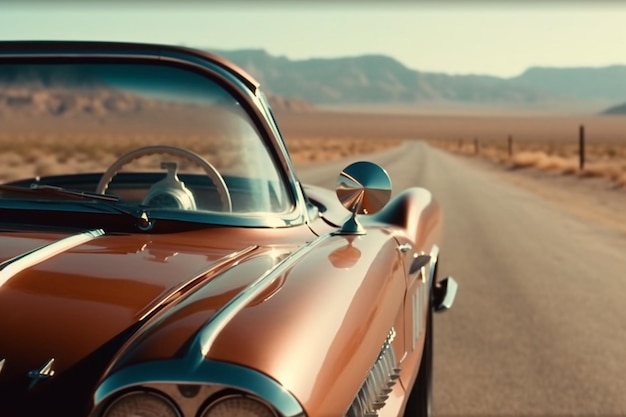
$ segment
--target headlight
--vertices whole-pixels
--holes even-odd
[[[182,417],[171,401],[162,395],[149,391],[135,391],[123,395],[113,401],[106,409],[101,417]]]
[[[241,394],[235,394],[222,397],[211,403],[202,412],[201,417],[277,417],[274,411],[262,402],[252,397]]]

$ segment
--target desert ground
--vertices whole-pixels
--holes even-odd
[[[332,139],[336,144],[340,139],[356,142],[384,141],[392,146],[397,140],[418,139],[427,141],[432,145],[454,153],[483,158],[500,163],[506,169],[532,168],[549,172],[585,178],[604,178],[618,187],[626,186],[626,117],[589,115],[537,114],[516,116],[511,114],[492,116],[487,114],[449,115],[441,116],[426,114],[397,114],[328,111],[300,113],[278,113],[288,143],[303,142],[308,138],[318,140],[322,138]],[[584,126],[585,146],[585,165],[583,170],[579,170],[579,135],[580,125]],[[508,149],[509,135],[512,139],[512,154]]]
[[[362,145],[376,141],[381,146],[393,147],[400,140],[423,140],[432,146],[460,156],[475,167],[501,179],[512,185],[529,191],[579,219],[626,233],[626,127],[626,117],[582,114],[554,114],[523,112],[518,115],[510,111],[483,109],[482,113],[474,111],[459,114],[434,115],[421,109],[412,113],[406,110],[393,113],[389,111],[341,111],[336,109],[327,112],[281,113],[277,115],[288,144],[296,154],[296,159],[300,164],[324,160],[329,153],[298,153],[297,148],[303,144],[324,149],[324,137],[334,143],[356,143],[352,149],[368,150]],[[579,135],[580,125],[584,125],[585,145],[585,169],[579,169]],[[508,136],[512,136],[512,155],[508,149]]]
[[[514,112],[495,109],[486,109],[433,114],[421,108],[413,112],[368,109],[325,109],[314,111],[277,111],[277,118],[295,164],[299,166],[364,155],[399,146],[406,140],[422,140],[445,151],[463,156],[511,182],[543,194],[546,198],[557,199],[570,209],[583,206],[588,201],[587,213],[597,212],[601,220],[615,218],[615,225],[626,223],[621,213],[626,193],[626,117],[532,112]],[[8,131],[2,131],[0,139],[0,181],[43,175],[99,170],[108,166],[124,151],[166,140],[158,135],[135,135],[127,140],[115,132],[106,137],[90,132],[62,138],[44,133],[16,136]],[[178,135],[177,144],[201,152],[209,152],[210,145],[195,136]],[[585,132],[585,169],[579,169],[579,131],[582,124]],[[142,169],[154,162],[147,157],[128,169]],[[513,138],[511,152],[509,156],[509,137]],[[115,144],[110,146],[94,146],[103,143]]]

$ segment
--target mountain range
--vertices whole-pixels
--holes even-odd
[[[545,106],[587,102],[608,107],[626,101],[626,65],[617,65],[605,67],[554,68],[550,67],[531,67],[518,76],[509,78],[483,75],[453,75],[413,70],[394,58],[383,55],[366,55],[350,57],[292,60],[282,56],[274,56],[261,49],[226,50],[206,49],[232,61],[255,77],[270,94],[283,97],[296,97],[317,105],[413,103],[443,102],[480,104]]]

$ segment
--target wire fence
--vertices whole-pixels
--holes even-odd
[[[506,135],[499,139],[482,139],[477,136],[469,138],[460,138],[456,140],[446,140],[442,139],[431,141],[434,145],[455,153],[485,158],[503,164],[512,169],[533,168],[560,173],[566,175],[577,175],[581,177],[602,177],[607,178],[621,186],[626,186],[626,142],[622,143],[611,141],[594,141],[593,136],[588,133],[583,123],[572,129],[571,140],[549,141],[517,137],[513,134]]]

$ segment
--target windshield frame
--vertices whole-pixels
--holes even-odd
[[[272,114],[257,82],[236,66],[217,56],[190,48],[149,44],[140,44],[105,42],[3,41],[0,45],[0,65],[25,63],[38,64],[62,63],[75,64],[85,63],[130,64],[147,64],[171,66],[194,72],[218,84],[239,101],[258,133],[260,140],[264,141],[278,173],[285,186],[291,205],[291,210],[281,213],[266,213],[258,214],[199,211],[179,211],[155,208],[145,209],[151,218],[184,221],[208,224],[256,227],[285,227],[299,225],[309,221],[304,198],[285,144],[275,121],[267,115]],[[7,205],[3,204],[6,199],[0,199],[0,209],[10,207],[14,209],[21,206],[25,209],[34,209],[27,199],[13,200]],[[62,211],[67,210],[72,205],[63,205],[59,200],[50,202],[53,207],[57,207]]]

